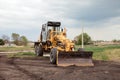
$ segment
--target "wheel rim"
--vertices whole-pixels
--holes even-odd
[[[39,53],[39,47],[37,45],[36,52],[37,56]]]
[[[53,60],[53,53],[51,51],[50,56],[50,62],[54,61]]]

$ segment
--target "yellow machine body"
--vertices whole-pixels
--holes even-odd
[[[48,23],[42,26],[42,28],[39,40],[37,41],[39,42],[35,42],[35,51],[38,56],[43,56],[43,53],[46,51],[50,52],[50,62],[57,65],[58,66],[68,66],[72,65],[83,66],[93,66],[94,64],[92,62],[92,56],[93,52],[91,51],[86,51],[78,49],[77,51],[73,50],[75,49],[75,45],[74,42],[68,39],[67,40],[67,36],[66,29],[61,29],[60,26],[61,23],[59,22],[51,22],[49,21]]]

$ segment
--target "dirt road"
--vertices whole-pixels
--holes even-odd
[[[49,63],[49,57],[45,57],[27,58],[7,58],[6,55],[0,54],[0,80],[120,80],[120,63],[114,62],[96,61],[94,61],[95,66],[93,67],[79,67],[75,66],[63,67],[58,67]]]

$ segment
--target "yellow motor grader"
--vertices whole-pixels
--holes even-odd
[[[50,52],[50,61],[52,64],[56,64],[58,66],[68,66],[72,65],[83,66],[93,66],[94,64],[92,62],[92,56],[93,52],[91,51],[85,51],[81,48],[79,48],[76,52],[75,49],[75,44],[70,40],[66,38],[66,29],[62,29],[60,26],[61,24],[60,22],[56,22],[48,21],[47,23],[42,25],[42,27],[40,37],[38,41],[34,43],[35,51],[36,55],[39,56],[43,56],[44,52]]]

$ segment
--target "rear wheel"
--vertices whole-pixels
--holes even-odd
[[[57,51],[57,48],[52,48],[50,54],[50,61],[52,64],[56,64]]]
[[[35,52],[37,56],[43,56],[43,51],[42,46],[36,45],[35,48]]]
[[[82,48],[79,48],[78,50],[79,52],[82,51],[86,51]]]

